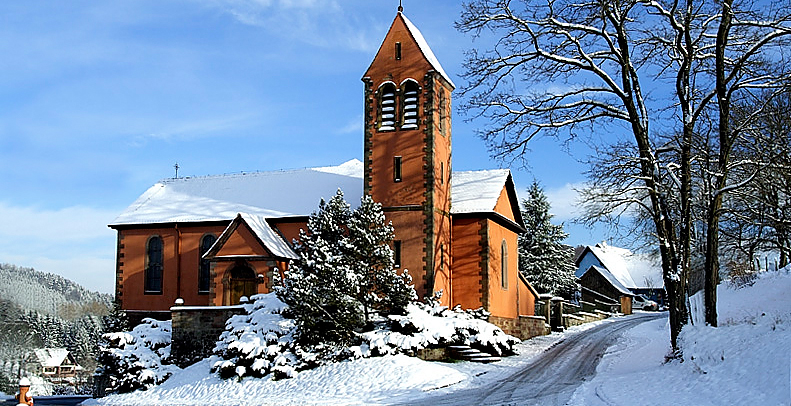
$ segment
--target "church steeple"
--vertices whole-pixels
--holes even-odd
[[[451,163],[450,94],[455,87],[418,29],[402,12],[403,8],[399,3],[399,10],[381,46],[364,76],[365,90],[365,192],[382,205],[396,229],[396,238],[399,242],[403,267],[410,270],[419,294],[428,294],[443,289],[448,278],[450,251],[450,179]]]

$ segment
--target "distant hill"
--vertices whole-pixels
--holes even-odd
[[[95,359],[99,338],[104,331],[112,305],[112,296],[97,292],[93,292],[61,276],[32,269],[9,264],[0,264],[0,392],[11,393],[19,376],[25,374],[26,358],[35,348],[67,348],[77,359],[78,363],[89,372],[97,365]]]
[[[58,316],[67,319],[78,317],[83,312],[80,310],[88,307],[107,308],[112,304],[112,295],[90,291],[78,284],[59,275],[37,271],[32,268],[27,268],[9,264],[0,264],[0,300],[13,303],[28,311],[36,311],[45,315]]]

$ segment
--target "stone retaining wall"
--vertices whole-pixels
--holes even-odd
[[[176,365],[183,368],[210,355],[220,335],[225,329],[226,320],[232,316],[244,313],[244,308],[240,306],[218,306],[198,307],[180,306],[171,308],[172,336],[171,357]]]
[[[540,316],[520,316],[516,319],[512,318],[506,318],[494,316],[490,316],[488,321],[493,324],[501,328],[505,333],[523,340],[542,335],[549,334],[549,329],[544,318]]]

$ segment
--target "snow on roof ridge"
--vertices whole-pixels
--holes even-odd
[[[428,61],[441,76],[455,89],[456,86],[444,70],[441,65],[438,59],[432,51],[425,38],[420,31],[403,12],[399,11],[398,13],[403,19],[410,33],[417,43],[419,47]]]
[[[158,183],[172,183],[180,181],[207,179],[211,179],[227,177],[233,177],[252,176],[273,174],[285,174],[309,171],[316,171],[347,176],[359,177],[362,178],[362,173],[358,176],[352,174],[348,174],[343,171],[333,171],[333,169],[343,169],[350,168],[358,163],[362,169],[362,162],[355,158],[353,158],[341,164],[333,166],[291,168],[268,170],[242,171],[219,174],[201,175],[194,175],[184,176],[177,178],[170,177],[159,180]]]

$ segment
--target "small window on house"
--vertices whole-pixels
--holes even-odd
[[[395,130],[395,126],[397,118],[396,115],[396,89],[394,84],[390,83],[386,83],[379,89],[379,110],[378,114],[379,122],[379,130],[384,131]]]
[[[393,251],[394,263],[394,267],[399,268],[401,267],[401,241],[396,239],[393,243]]]
[[[163,242],[161,237],[157,236],[152,236],[147,243],[147,264],[145,270],[145,280],[144,285],[145,293],[162,293],[163,261]]]
[[[414,129],[418,128],[419,87],[415,81],[411,80],[407,80],[403,86],[402,110],[403,114],[402,129]]]
[[[401,44],[400,42],[396,42],[395,45],[395,59],[397,60],[401,60],[402,56],[402,49]]]
[[[502,288],[507,289],[508,287],[508,250],[507,243],[504,239],[501,244],[501,284]]]
[[[402,180],[402,157],[400,156],[396,156],[394,157],[393,166],[393,176],[394,182],[401,182]]]
[[[43,369],[43,373],[46,374],[55,374],[56,372],[56,368],[54,367],[44,367]]]
[[[213,246],[217,239],[213,234],[207,234],[202,237],[199,253],[199,259],[200,263],[198,277],[198,293],[208,293],[210,289],[210,261],[206,259],[203,259],[204,254]]]

